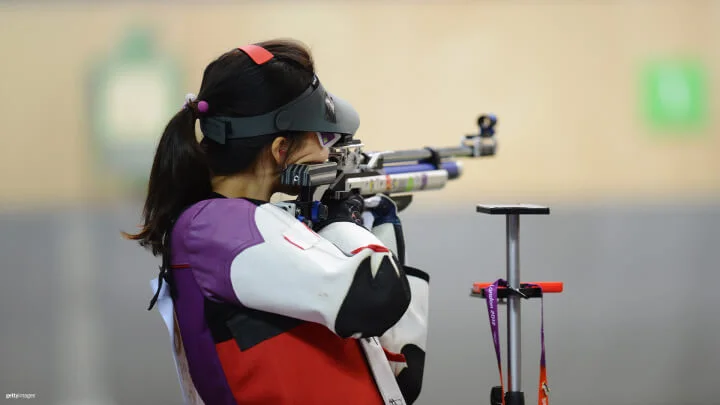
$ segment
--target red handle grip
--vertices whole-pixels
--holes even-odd
[[[543,293],[562,293],[564,286],[563,282],[529,282],[521,284],[530,284],[537,285],[541,287]],[[473,284],[472,292],[480,294],[485,289],[494,283],[482,282],[477,282]]]

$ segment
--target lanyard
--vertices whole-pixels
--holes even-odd
[[[505,404],[504,394],[505,394],[501,361],[501,355],[499,333],[498,322],[499,316],[497,291],[499,287],[507,287],[507,283],[504,279],[499,279],[486,288],[485,292],[491,331],[497,360],[503,404]],[[541,347],[540,370],[538,389],[538,405],[549,405],[549,390],[547,382],[544,329],[544,316],[543,299],[541,294]],[[528,284],[528,287],[542,288],[540,285]]]

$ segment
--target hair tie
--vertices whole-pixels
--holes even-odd
[[[185,95],[185,103],[184,101],[183,107],[186,108],[195,101],[197,97],[196,95],[192,93],[189,93]]]
[[[206,113],[209,109],[209,105],[206,101],[202,100],[196,103],[197,97],[194,93],[188,93],[185,97],[185,103],[183,108],[190,108],[194,111],[201,113]]]

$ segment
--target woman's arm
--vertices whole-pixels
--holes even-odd
[[[180,228],[177,233],[183,237],[178,246],[187,251],[189,264],[205,296],[213,300],[240,304],[247,307],[325,325],[341,337],[366,337],[382,335],[403,316],[410,303],[410,287],[403,268],[379,239],[363,227],[347,222],[331,223],[316,233],[282,210],[270,204],[256,206],[243,199],[215,199],[202,202],[203,206],[191,213],[184,232]]]
[[[423,381],[428,324],[429,284],[429,275],[422,271],[405,265],[405,244],[401,221],[397,214],[397,208],[392,200],[384,196],[376,196],[368,206],[372,206],[373,222],[372,232],[387,246],[393,251],[403,265],[411,288],[411,301],[408,308],[399,321],[380,337],[380,343],[387,351],[403,355],[405,361],[390,361],[400,389],[407,403],[411,404],[416,401],[420,393]]]
[[[395,361],[391,362],[398,384],[407,403],[412,404],[418,397],[421,391],[423,379],[427,341],[428,321],[429,275],[419,270],[405,266],[405,270],[411,287],[412,299],[409,307],[398,322],[380,337],[380,343],[386,350],[403,355],[405,361]]]

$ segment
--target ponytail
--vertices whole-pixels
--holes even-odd
[[[196,113],[194,108],[188,106],[178,112],[169,122],[159,142],[150,174],[147,197],[144,205],[142,230],[134,235],[123,233],[126,238],[138,241],[140,245],[151,250],[152,254],[157,255],[165,253],[169,246],[164,246],[164,241],[177,217],[189,206],[208,197],[212,191],[211,174],[203,149],[196,139],[195,128]]]
[[[210,63],[205,69],[197,97],[188,94],[185,107],[170,120],[159,142],[151,171],[143,213],[143,224],[138,234],[123,233],[126,238],[137,241],[155,255],[166,255],[169,250],[169,235],[175,221],[183,211],[192,205],[212,195],[212,175],[225,176],[246,171],[257,163],[266,149],[278,135],[293,138],[298,134],[281,133],[253,138],[233,140],[222,145],[204,139],[202,143],[196,139],[195,122],[199,116],[214,116],[246,117],[261,115],[275,110],[296,98],[305,91],[312,82],[314,75],[314,67],[310,53],[303,45],[292,41],[273,40],[256,44],[273,54],[273,60],[259,65],[245,53],[236,48],[225,53]],[[210,112],[208,102],[213,106]]]

